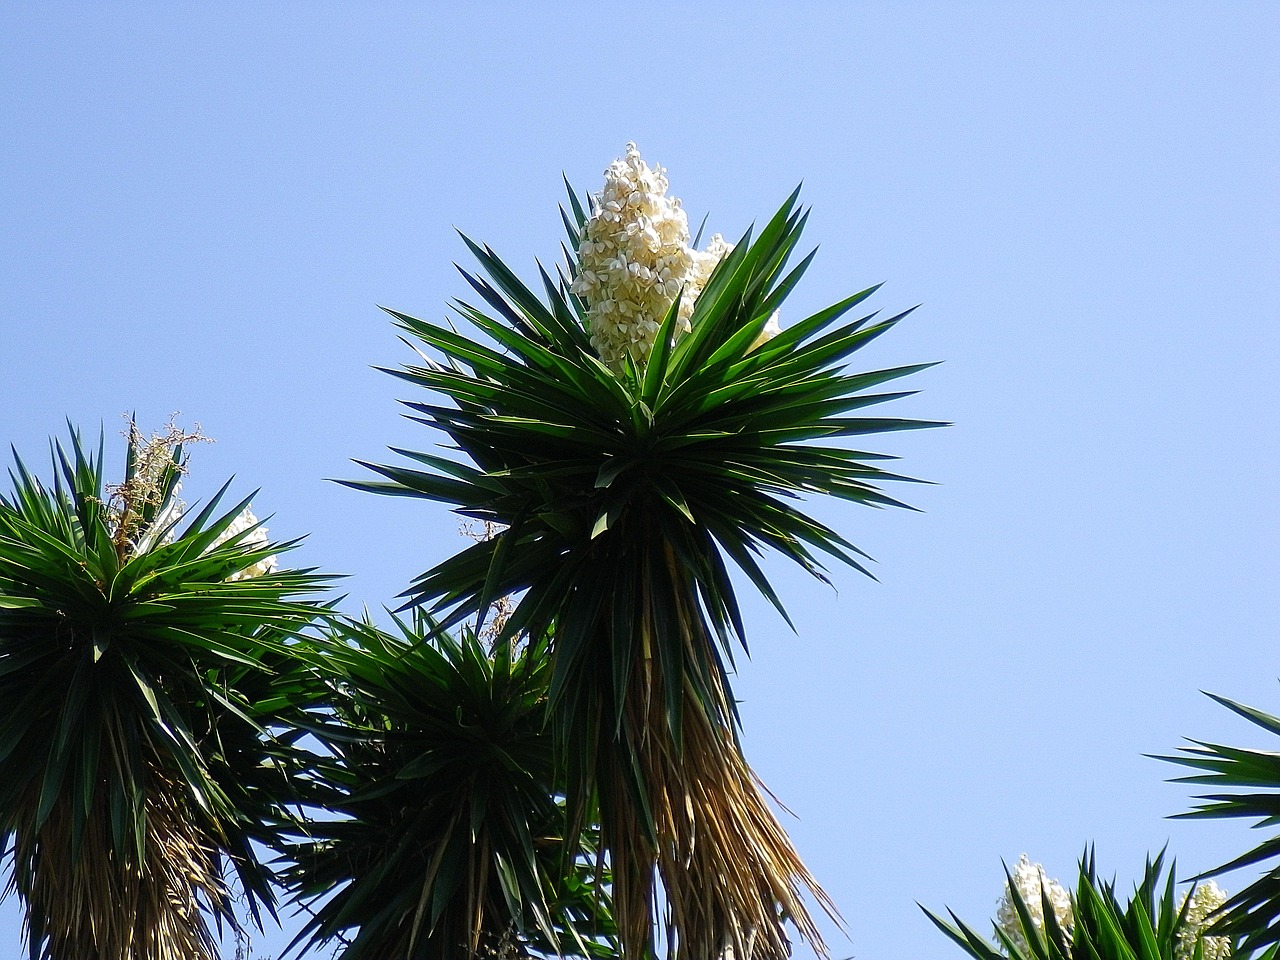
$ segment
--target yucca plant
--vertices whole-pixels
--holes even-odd
[[[1231,939],[1213,934],[1209,918],[1224,897],[1214,886],[1192,888],[1184,896],[1177,895],[1174,867],[1161,882],[1164,852],[1146,862],[1143,878],[1126,902],[1117,895],[1114,882],[1100,881],[1096,875],[1093,852],[1089,851],[1081,859],[1077,885],[1072,895],[1045,878],[1037,865],[1022,864],[1011,874],[1006,867],[1007,886],[999,920],[993,924],[993,936],[990,940],[949,911],[949,921],[922,907],[932,922],[975,960],[1230,960],[1246,960],[1255,954],[1246,947],[1234,950]],[[1275,948],[1256,956],[1256,960],[1275,960]]]
[[[846,368],[851,357],[905,317],[843,319],[875,290],[867,289],[777,332],[776,313],[814,256],[786,272],[807,217],[793,194],[757,236],[706,254],[691,250],[682,234],[683,214],[665,196],[665,178],[648,170],[632,146],[624,168],[587,211],[571,190],[565,267],[555,279],[540,267],[544,299],[525,286],[491,249],[465,240],[489,278],[462,273],[483,304],[452,304],[471,334],[390,311],[401,329],[430,352],[394,374],[444,400],[407,400],[413,417],[441,432],[460,458],[399,449],[415,466],[366,465],[386,479],[350,484],[365,491],[442,501],[502,531],[423,573],[407,593],[408,604],[430,605],[447,626],[479,615],[498,597],[519,597],[506,631],[551,640],[551,725],[564,766],[571,825],[579,829],[597,808],[620,934],[628,957],[640,958],[654,945],[658,874],[672,954],[702,960],[733,950],[739,960],[788,956],[787,922],[821,951],[822,941],[805,903],[806,892],[835,917],[835,910],[793,848],[739,749],[729,668],[746,631],[728,565],[735,564],[785,617],[782,603],[755,559],[770,548],[823,578],[822,554],[864,570],[861,550],[796,506],[800,494],[828,494],[874,507],[902,505],[880,489],[881,482],[908,479],[882,469],[886,456],[837,445],[848,438],[935,425],[924,421],[848,414],[907,395],[875,388],[927,367],[928,363],[855,373]],[[644,285],[634,297],[605,289],[613,281]]]
[[[325,748],[315,765],[307,802],[324,813],[289,852],[297,865],[289,876],[312,916],[294,943],[341,940],[340,960],[456,960],[540,955],[615,957],[613,927],[590,845],[566,850],[564,812],[546,717],[550,666],[542,648],[499,642],[489,651],[470,629],[456,637],[432,631],[420,616],[388,633],[366,622],[348,622],[321,647],[332,695],[309,727]]]
[[[228,883],[233,873],[256,921],[273,906],[272,872],[260,861],[254,841],[272,842],[287,813],[290,738],[270,732],[317,691],[292,653],[291,640],[322,612],[314,597],[326,578],[307,570],[276,570],[274,558],[298,542],[270,543],[243,501],[220,512],[226,486],[197,514],[184,516],[176,492],[186,459],[182,444],[197,437],[172,428],[148,441],[131,427],[123,480],[111,486],[105,481],[101,438],[95,455],[73,429],[68,444],[54,443],[52,482],[38,479],[15,454],[11,493],[0,498],[0,828],[13,869],[9,884],[25,905],[29,957],[57,960],[192,960],[216,957],[214,926],[238,924]]]
[[[1159,758],[1201,771],[1193,775],[1176,778],[1176,782],[1206,785],[1217,790],[1230,790],[1196,797],[1202,802],[1196,809],[1176,816],[1187,818],[1255,818],[1259,828],[1273,828],[1280,824],[1280,753],[1269,750],[1242,748],[1195,740],[1181,749],[1183,754]],[[1205,874],[1212,877],[1239,868],[1271,861],[1265,873],[1227,901],[1217,928],[1241,939],[1248,948],[1268,947],[1280,943],[1280,833],[1267,838],[1251,850]],[[1211,698],[1271,734],[1280,735],[1280,718],[1221,696],[1208,694]]]

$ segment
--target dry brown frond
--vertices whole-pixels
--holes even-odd
[[[219,872],[216,856],[191,819],[178,784],[152,768],[145,783],[143,856],[121,855],[112,840],[111,812],[101,789],[95,795],[78,850],[73,848],[71,804],[80,798],[61,798],[39,830],[17,828],[14,839],[15,862],[26,865],[30,888],[18,890],[29,906],[28,916],[42,917],[51,960],[218,960],[218,950],[201,904],[228,906],[229,895]],[[29,809],[35,814],[35,790]]]
[[[784,925],[789,923],[820,956],[827,956],[827,948],[805,904],[807,894],[838,924],[843,922],[833,902],[807,869],[764,796],[763,787],[743,757],[730,729],[715,718],[730,716],[726,693],[717,682],[711,694],[719,708],[709,715],[687,676],[684,680],[680,744],[675,743],[665,711],[660,659],[648,658],[633,673],[624,715],[623,741],[637,745],[637,763],[656,829],[656,848],[645,831],[619,750],[601,750],[602,756],[614,758],[611,775],[602,783],[602,840],[612,856],[614,910],[627,956],[641,957],[655,921],[655,867],[665,895],[667,936],[674,958],[724,958],[730,948],[736,960],[785,960],[791,952]],[[691,606],[680,612],[686,646],[707,642],[694,627]]]
[[[690,695],[686,698],[682,751],[674,750],[657,697],[636,697],[650,701],[647,714],[630,713],[626,721],[641,749],[639,758],[657,830],[658,845],[653,847],[620,773],[611,788],[615,802],[604,805],[615,813],[601,827],[612,856],[614,910],[629,956],[639,956],[650,936],[655,913],[654,864],[666,896],[668,938],[674,941],[673,957],[721,958],[729,947],[741,960],[783,960],[791,954],[783,923],[792,923],[801,937],[824,957],[826,946],[805,905],[807,893],[837,922],[841,920],[833,903],[808,870],[763,795],[760,784],[726,730],[713,728]],[[650,678],[650,690],[661,687]]]

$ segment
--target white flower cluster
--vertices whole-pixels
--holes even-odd
[[[1210,880],[1194,887],[1188,904],[1185,896],[1182,903],[1188,907],[1184,924],[1177,934],[1178,940],[1174,955],[1180,960],[1193,960],[1197,940],[1203,945],[1203,960],[1227,960],[1231,955],[1231,939],[1226,937],[1203,935],[1204,929],[1212,923],[1207,919],[1227,901],[1227,895],[1214,881]]]
[[[1013,886],[1024,903],[1037,929],[1044,930],[1044,905],[1042,893],[1047,895],[1057,923],[1069,937],[1074,927],[1074,914],[1070,893],[1061,884],[1048,878],[1041,863],[1031,863],[1024,852],[1012,872]],[[1010,889],[1007,883],[1006,888],[998,909],[997,923],[1006,936],[1025,953],[1030,951],[1016,910],[1012,902]]]
[[[627,356],[641,366],[648,358],[662,320],[679,295],[677,336],[688,333],[695,300],[718,263],[734,248],[719,235],[713,236],[706,250],[699,252],[691,246],[687,217],[677,198],[667,196],[668,181],[662,166],[648,167],[634,143],[627,143],[626,154],[606,168],[604,189],[593,198],[592,212],[581,233],[578,251],[579,271],[571,290],[588,304],[587,324],[592,344],[604,362],[617,371]]]
[[[266,528],[258,525],[259,521],[247,506],[215,540],[209,549],[215,549],[239,534],[254,528],[238,545],[242,550],[256,550],[266,546],[269,542]],[[279,568],[277,559],[273,554],[227,577],[228,582],[247,579],[275,572]]]

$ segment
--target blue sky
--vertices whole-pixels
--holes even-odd
[[[852,940],[831,935],[835,958],[958,957],[914,902],[985,923],[1000,892],[1000,863],[1026,852],[1066,880],[1086,842],[1125,884],[1166,840],[1185,873],[1212,867],[1252,842],[1244,826],[1166,821],[1188,805],[1188,788],[1162,782],[1174,770],[1142,755],[1172,751],[1184,736],[1252,743],[1256,739],[1200,689],[1279,711],[1277,483],[1280,95],[1280,10],[1272,3],[845,3],[590,6],[586,5],[91,4],[0,4],[0,361],[0,438],[35,460],[66,419],[114,435],[126,410],[155,427],[176,410],[218,441],[196,451],[189,491],[207,493],[232,474],[279,537],[310,533],[298,561],[349,574],[347,609],[385,604],[416,574],[460,547],[454,520],[440,508],[361,495],[326,480],[361,475],[351,458],[384,459],[387,444],[423,448],[435,439],[398,415],[406,387],[370,368],[410,360],[377,303],[434,319],[462,289],[460,228],[523,269],[557,256],[561,172],[588,190],[629,139],[669,171],[671,189],[710,230],[736,236],[803,182],[818,259],[785,311],[793,318],[883,280],[873,305],[887,311],[924,306],[866,356],[867,366],[940,359],[897,413],[954,421],[955,427],[883,440],[907,472],[938,484],[906,491],[922,514],[815,503],[817,512],[877,558],[878,583],[838,570],[831,590],[777,563],[769,568],[799,627],[795,635],[761,602],[748,607],[754,653],[738,677],[750,761],[793,812],[792,837],[847,916]],[[0,906],[0,957],[19,956],[17,908]],[[274,953],[287,938],[272,932],[255,949]]]

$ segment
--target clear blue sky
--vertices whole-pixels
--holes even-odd
[[[1185,735],[1245,742],[1251,734],[1197,691],[1207,689],[1280,711],[1277,436],[1280,287],[1280,9],[1273,3],[902,3],[634,5],[0,4],[0,438],[35,459],[66,419],[114,433],[125,410],[156,427],[174,410],[218,440],[196,452],[189,491],[206,493],[232,473],[278,536],[311,535],[298,559],[350,575],[348,609],[388,602],[414,575],[458,548],[454,520],[440,508],[355,494],[324,479],[360,475],[348,458],[381,459],[388,444],[426,447],[430,433],[398,417],[405,386],[369,368],[410,359],[376,303],[436,319],[463,286],[450,264],[465,257],[455,225],[524,269],[558,254],[560,174],[589,189],[628,139],[669,170],[672,190],[712,230],[735,236],[803,181],[819,258],[786,311],[793,318],[881,280],[878,308],[924,307],[867,355],[868,366],[941,359],[897,412],[956,421],[952,429],[884,440],[909,472],[939,484],[908,491],[924,514],[815,508],[877,558],[878,583],[836,570],[834,591],[772,566],[799,628],[795,636],[762,603],[750,606],[754,655],[739,675],[749,759],[796,815],[792,837],[848,917],[852,941],[832,935],[833,956],[874,960],[960,956],[920,915],[915,900],[984,923],[1000,894],[1000,863],[1025,851],[1065,881],[1087,841],[1125,884],[1166,840],[1187,872],[1215,865],[1252,841],[1244,827],[1166,821],[1188,805],[1188,789],[1162,782],[1174,770],[1141,755],[1172,750]],[[20,956],[13,902],[0,909],[0,959]],[[272,953],[285,938],[270,934],[256,948]]]

